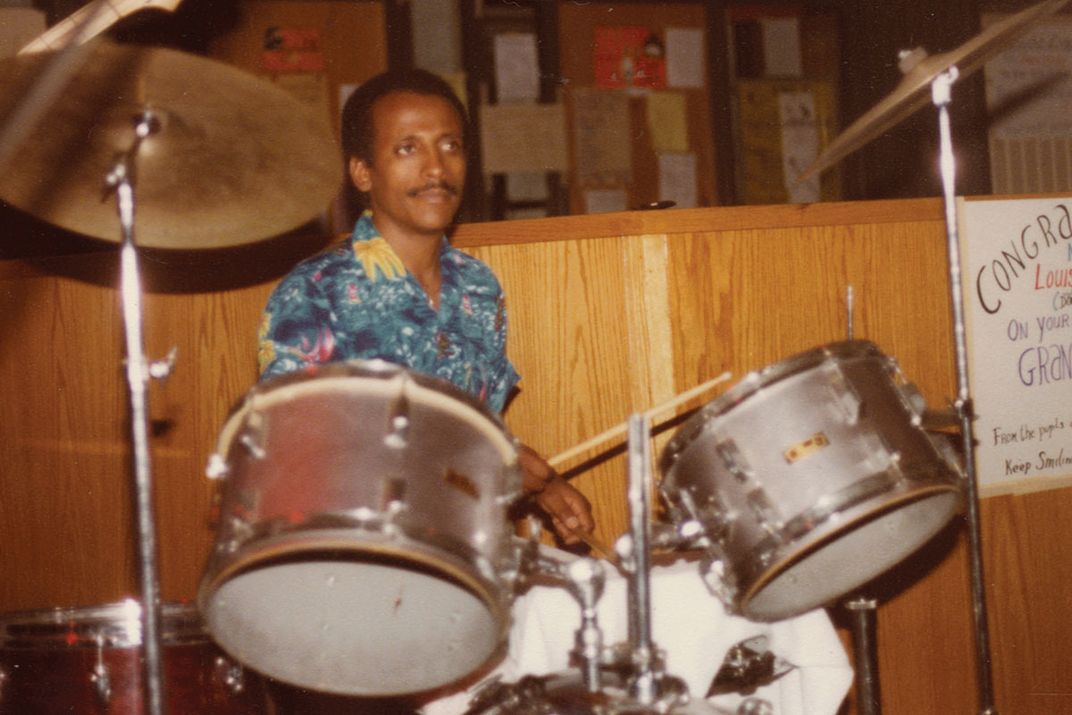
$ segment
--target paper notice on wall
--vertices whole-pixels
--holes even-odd
[[[764,74],[768,77],[800,77],[802,73],[802,56],[799,26],[799,19],[794,17],[770,17],[762,19],[763,41]]]
[[[632,146],[629,99],[624,92],[577,89],[573,91],[574,151],[577,175],[580,179],[602,184],[631,184]]]
[[[705,75],[706,59],[703,30],[696,28],[667,28],[665,33],[666,41],[667,83],[669,87],[680,88],[702,88],[705,84]]]
[[[781,130],[783,177],[790,203],[812,203],[820,200],[820,176],[814,176],[804,181],[798,181],[798,176],[818,157],[819,145],[819,133],[815,99],[811,92],[779,92],[778,97],[779,119]]]
[[[569,167],[564,110],[562,104],[504,104],[483,106],[481,110],[482,162],[486,173],[502,173],[536,171],[567,171]]]
[[[684,92],[653,91],[644,98],[646,109],[648,128],[654,151],[683,153],[688,151],[687,101]]]
[[[496,89],[496,97],[499,102],[535,102],[539,97],[539,67],[536,35],[531,33],[499,33],[494,37],[494,54]]]
[[[1004,200],[958,200],[958,213],[971,394],[974,405],[977,479],[983,496],[1055,488],[1072,484],[1072,197],[1052,199]]]
[[[697,193],[697,159],[695,154],[658,154],[659,176],[659,193],[658,200],[663,201],[668,200],[675,201],[675,208],[692,208],[698,206]]]

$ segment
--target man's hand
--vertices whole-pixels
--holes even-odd
[[[526,445],[521,445],[519,452],[519,463],[522,469],[523,485],[526,492],[534,495],[537,505],[548,515],[557,534],[567,544],[576,544],[581,540],[577,533],[590,533],[594,527],[594,522],[589,501],[582,494],[556,473],[552,467],[537,453]]]

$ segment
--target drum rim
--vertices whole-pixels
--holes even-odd
[[[764,569],[751,566],[738,582],[749,584],[736,599],[736,606],[742,613],[751,617],[746,606],[764,589],[794,566],[857,528],[873,521],[882,514],[889,514],[916,503],[945,494],[956,496],[948,517],[921,540],[923,544],[948,525],[963,503],[965,497],[963,488],[958,483],[925,484],[903,492],[890,499],[867,508],[870,500],[865,500],[847,509],[861,508],[860,512],[840,526],[823,534],[812,542],[791,552],[786,552],[786,548],[798,543],[799,539],[815,532],[810,531],[771,550],[769,541],[757,544],[744,561],[753,564],[764,556],[784,554],[776,561]],[[778,615],[778,619],[791,617],[824,605],[823,602],[803,605],[792,613]],[[912,554],[913,549],[901,554],[882,570],[888,570]],[[844,510],[830,516],[844,515]],[[822,524],[830,522],[828,517]]]
[[[308,563],[308,559],[288,561],[293,556],[307,556],[318,551],[343,552],[353,555],[373,554],[381,560],[365,562],[386,565],[385,559],[396,559],[406,565],[442,578],[476,599],[487,610],[487,616],[494,627],[494,646],[483,654],[477,667],[449,682],[431,684],[419,690],[392,691],[360,694],[369,697],[387,697],[432,692],[452,683],[462,680],[484,668],[503,647],[509,631],[512,589],[504,584],[497,584],[479,573],[475,567],[452,554],[446,554],[421,542],[408,543],[382,542],[375,548],[356,549],[351,529],[347,535],[338,530],[327,539],[323,529],[319,531],[313,549],[309,549],[309,540],[300,548],[293,535],[262,541],[243,558],[235,557],[202,583],[198,601],[206,623],[206,630],[220,648],[238,661],[256,669],[256,665],[241,658],[236,643],[228,642],[211,627],[214,611],[212,605],[218,593],[229,581],[273,564]],[[271,677],[297,687],[310,687],[309,683],[292,680],[283,673],[272,673]],[[353,692],[326,688],[323,692],[338,695],[358,695]],[[370,547],[371,543],[363,542],[361,546]],[[418,546],[404,550],[403,546]]]
[[[85,647],[138,648],[143,645],[141,603],[132,597],[118,601],[100,604],[29,609],[0,614],[0,648],[60,648],[65,649]],[[170,645],[207,642],[211,640],[195,605],[188,602],[169,602],[161,605],[161,637]]]
[[[501,417],[477,399],[446,380],[412,370],[384,360],[363,360],[353,359],[329,363],[269,378],[256,384],[233,406],[225,419],[217,441],[216,454],[226,457],[247,415],[259,407],[267,407],[296,394],[303,393],[314,385],[321,391],[342,385],[354,385],[356,380],[367,379],[387,390],[386,383],[391,380],[406,380],[416,385],[417,393],[427,404],[457,403],[476,420],[470,420],[498,449],[507,467],[514,465],[517,459],[517,441],[506,427]]]
[[[310,553],[337,552],[349,555],[359,555],[367,552],[380,558],[392,558],[407,563],[412,562],[434,570],[438,563],[444,564],[443,571],[453,574],[454,570],[463,571],[470,563],[440,547],[430,546],[428,542],[408,536],[400,538],[386,535],[379,531],[345,527],[335,528],[301,529],[278,533],[244,542],[234,553],[224,557],[226,561],[203,587],[214,590],[219,583],[244,571],[256,568],[257,563]],[[485,590],[485,585],[478,585],[477,581],[491,582],[479,576],[472,577],[456,578],[476,590]],[[410,558],[415,552],[421,554],[421,558]]]
[[[210,610],[210,604],[218,591],[226,582],[243,574],[291,557],[327,552],[335,552],[352,556],[371,555],[381,559],[395,559],[407,565],[415,565],[427,571],[447,574],[452,582],[470,593],[484,604],[504,633],[507,608],[500,595],[505,588],[478,573],[478,569],[456,556],[417,540],[356,540],[353,529],[324,529],[296,534],[292,533],[248,543],[250,547],[245,550],[241,547],[223,563],[202,583],[198,600],[201,612],[207,615]]]
[[[660,471],[665,474],[670,472],[679,458],[706,430],[711,421],[752,397],[765,387],[821,364],[830,358],[858,358],[877,357],[890,359],[873,342],[866,340],[845,340],[826,344],[798,353],[749,373],[728,390],[704,405],[683,423],[663,449],[659,462]]]

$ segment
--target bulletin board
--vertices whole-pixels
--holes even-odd
[[[241,19],[233,31],[215,41],[209,52],[213,57],[266,77],[290,90],[304,102],[317,106],[338,131],[341,92],[387,69],[387,35],[383,2],[344,0],[240,0]]]
[[[582,4],[561,1],[558,8],[561,67],[571,147],[570,212],[581,215],[597,204],[607,209],[630,209],[666,199],[669,181],[675,185],[674,196],[687,195],[691,179],[691,199],[696,206],[718,205],[714,145],[708,78],[704,75],[699,86],[672,76],[673,62],[646,64],[645,54],[632,52],[635,38],[657,38],[668,61],[673,56],[676,38],[707,35],[707,11],[704,3],[666,2],[634,3],[591,2]],[[621,65],[619,58],[628,56],[634,79],[630,86],[614,73]],[[703,43],[698,59],[705,68],[707,47]],[[614,54],[614,37],[624,49]],[[613,196],[613,200],[599,201],[600,196]]]
[[[815,144],[816,154],[837,136],[838,108],[835,87],[830,80],[748,79],[737,81],[735,98],[738,122],[735,134],[738,153],[736,185],[739,198],[746,204],[786,203],[791,201],[790,186],[811,161],[795,165],[786,159],[792,150],[792,120],[783,121],[785,99],[790,98],[800,104],[802,99],[807,100],[811,116],[801,127]],[[819,199],[826,201],[839,200],[841,193],[841,172],[829,171],[816,178]]]

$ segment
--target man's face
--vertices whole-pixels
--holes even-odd
[[[352,156],[349,166],[351,178],[358,189],[367,193],[377,228],[386,237],[439,237],[452,220],[460,204],[466,169],[461,119],[447,100],[438,96],[395,91],[378,99],[372,107],[373,142],[371,163]]]

